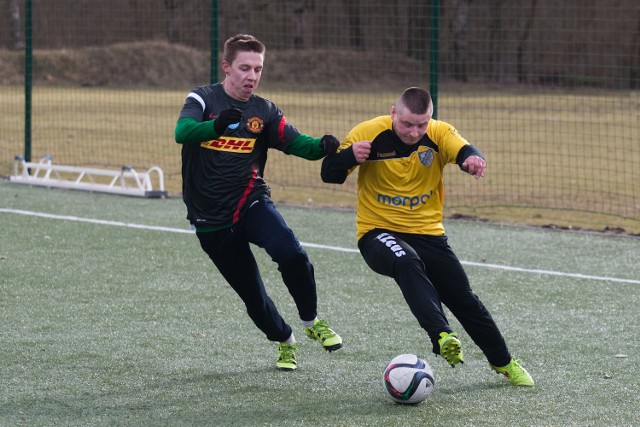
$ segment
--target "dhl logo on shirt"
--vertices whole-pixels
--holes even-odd
[[[256,139],[252,138],[242,138],[220,137],[210,141],[203,142],[199,145],[204,148],[221,151],[243,153],[252,153]]]

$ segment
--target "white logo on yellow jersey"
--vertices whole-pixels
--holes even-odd
[[[418,152],[418,156],[421,163],[425,166],[430,166],[434,159],[434,153],[432,149],[428,149],[425,151]]]

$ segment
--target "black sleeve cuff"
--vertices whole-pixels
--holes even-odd
[[[480,157],[484,159],[483,155],[477,148],[470,144],[461,148],[456,158],[456,162],[460,169],[466,172],[462,165],[467,158],[474,155]]]
[[[351,147],[347,149],[343,150],[338,153],[328,156],[323,159],[321,170],[321,177],[323,182],[340,184],[344,183],[348,175],[349,170],[359,164],[358,163]]]

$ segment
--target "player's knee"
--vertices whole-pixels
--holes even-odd
[[[278,265],[279,270],[282,272],[307,272],[313,268],[311,262],[310,262],[306,253],[301,251],[300,253],[296,251],[284,254],[278,257],[274,257],[273,259]]]
[[[424,264],[417,254],[413,252],[406,252],[401,255],[394,260],[394,269],[408,270],[411,269],[424,269]]]

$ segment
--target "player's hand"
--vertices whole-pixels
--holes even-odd
[[[340,142],[332,135],[324,135],[321,139],[320,144],[320,148],[322,149],[326,156],[330,156],[336,152],[340,144]]]
[[[371,149],[371,145],[370,141],[364,141],[354,142],[351,146],[354,156],[358,164],[364,163],[369,157]]]
[[[485,160],[478,156],[469,156],[462,164],[462,169],[471,175],[478,179],[484,176],[485,171],[487,164]]]
[[[214,130],[218,135],[222,135],[227,128],[231,125],[240,122],[242,119],[243,114],[241,110],[236,107],[231,108],[227,109],[220,112],[214,123]]]

